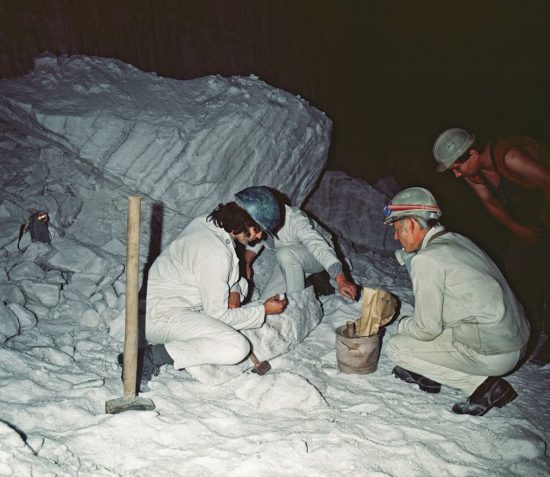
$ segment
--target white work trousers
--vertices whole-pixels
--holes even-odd
[[[180,369],[203,364],[219,364],[228,365],[235,364],[245,359],[250,351],[250,343],[239,331],[217,319],[211,317],[201,312],[174,308],[146,319],[146,340],[153,344],[163,343],[168,353],[174,361],[174,368]]]
[[[307,276],[324,270],[323,266],[314,257],[303,244],[299,244],[280,247],[276,251],[276,264],[273,269],[272,273],[261,293],[260,299],[265,300],[279,293],[302,291],[305,287],[305,280]]]
[[[460,343],[452,343],[451,335],[452,331],[448,329],[432,341],[422,341],[399,333],[391,337],[386,344],[386,352],[396,365],[429,378],[442,384],[462,390],[467,396],[471,395],[476,388],[483,383],[488,376],[501,376],[512,370],[521,356],[521,351],[495,355],[482,355]]]

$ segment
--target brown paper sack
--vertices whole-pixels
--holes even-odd
[[[389,323],[394,315],[397,307],[397,299],[390,293],[380,289],[375,289],[363,287],[363,299],[361,313],[360,317],[356,325],[355,336],[372,336],[379,333],[379,328]]]

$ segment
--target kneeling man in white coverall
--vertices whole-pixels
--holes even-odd
[[[249,187],[236,194],[234,202],[219,204],[210,215],[198,217],[191,221],[183,231],[160,255],[153,264],[148,274],[145,337],[149,344],[144,351],[140,387],[144,391],[148,391],[147,384],[163,364],[173,364],[176,370],[203,364],[235,364],[246,358],[250,351],[250,343],[238,330],[262,327],[266,315],[280,314],[287,307],[287,300],[276,297],[241,308],[240,301],[247,293],[247,281],[239,278],[239,261],[235,248],[235,240],[244,245],[260,238],[265,234],[275,233],[280,226],[281,212],[279,204],[271,191],[263,187]]]
[[[276,236],[269,236],[263,241],[248,245],[245,251],[245,256],[247,279],[252,280],[252,265],[257,255],[263,247],[275,250],[276,254],[276,264],[266,285],[260,294],[261,300],[279,293],[302,291],[305,287],[305,280],[309,275],[326,270],[331,279],[335,281],[339,292],[342,296],[352,299],[356,299],[357,291],[356,286],[345,277],[342,264],[338,258],[332,245],[322,234],[319,230],[319,226],[299,208],[289,206],[284,204],[284,222]]]
[[[499,269],[486,253],[464,236],[446,230],[439,222],[441,211],[432,194],[426,189],[414,187],[398,193],[384,211],[385,223],[393,225],[396,239],[403,245],[402,263],[406,264],[411,276],[415,301],[414,315],[402,318],[398,325],[397,333],[390,338],[386,346],[387,353],[397,365],[393,370],[394,375],[405,382],[417,384],[424,392],[438,393],[442,384],[461,389],[468,398],[463,402],[454,404],[452,410],[459,414],[483,415],[493,407],[502,407],[516,398],[517,394],[510,384],[500,377],[515,368],[525,350],[529,335],[529,327],[522,308]]]

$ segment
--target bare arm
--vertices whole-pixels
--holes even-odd
[[[246,249],[244,253],[244,258],[246,270],[246,277],[248,280],[252,280],[253,276],[253,272],[252,265],[255,259],[257,254],[253,251],[248,249]]]
[[[540,239],[540,232],[537,228],[517,223],[508,212],[503,205],[490,191],[484,184],[475,183],[467,178],[465,178],[466,183],[471,187],[482,202],[487,211],[498,221],[523,241],[527,243],[534,243]]]
[[[546,167],[535,157],[531,153],[528,149],[520,147],[513,147],[504,155],[504,165],[511,174],[530,183],[535,187],[543,191],[547,203],[550,202],[550,170]]]

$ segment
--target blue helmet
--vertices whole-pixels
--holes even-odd
[[[264,186],[255,186],[246,188],[235,194],[235,202],[249,214],[258,224],[265,231],[270,234],[275,234],[280,227],[282,219],[281,206],[274,193],[268,188]]]

